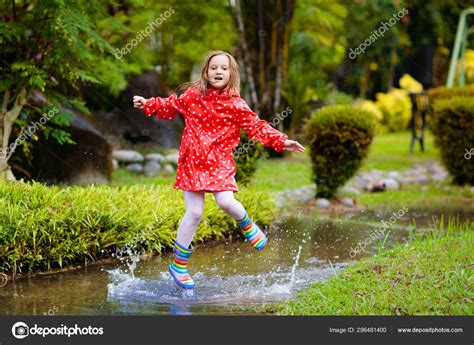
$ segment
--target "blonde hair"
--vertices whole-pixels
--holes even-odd
[[[232,55],[224,51],[216,50],[218,51],[211,51],[207,52],[202,63],[201,68],[200,77],[192,82],[187,82],[183,84],[178,87],[178,92],[183,92],[187,89],[191,87],[198,87],[201,94],[205,94],[210,83],[207,74],[210,62],[213,57],[219,55],[224,55],[229,58],[229,62],[230,76],[229,81],[226,86],[223,90],[228,92],[229,96],[235,95],[240,96],[240,76],[239,67],[236,61]]]

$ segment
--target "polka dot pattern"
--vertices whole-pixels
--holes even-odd
[[[201,94],[197,88],[192,87],[179,97],[175,94],[167,98],[156,97],[148,99],[143,109],[145,115],[170,120],[177,114],[182,114],[185,121],[185,126],[180,147],[177,172],[174,188],[183,190],[212,192],[219,191],[230,191],[239,192],[235,179],[236,166],[232,154],[240,139],[240,129],[244,129],[251,139],[257,140],[264,145],[272,147],[279,153],[283,150],[284,143],[288,136],[270,126],[268,122],[259,118],[257,114],[252,111],[245,101],[237,95],[211,87],[208,88],[206,94]]]

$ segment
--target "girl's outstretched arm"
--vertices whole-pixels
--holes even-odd
[[[180,113],[185,116],[187,109],[187,101],[188,96],[186,91],[184,94],[179,97],[175,94],[173,94],[167,98],[155,97],[150,98],[146,99],[140,96],[134,96],[133,98],[134,106],[140,109],[144,112],[146,116],[152,116],[154,113],[154,116],[161,119],[170,120],[176,115]]]
[[[272,147],[278,152],[285,150],[285,147],[291,147],[294,141],[288,140],[288,136],[272,127],[270,125],[267,121],[260,119],[258,115],[252,111],[245,101],[242,98],[241,101],[237,103],[236,107],[237,107],[236,111],[239,124],[247,133],[251,139],[256,140],[266,146]]]

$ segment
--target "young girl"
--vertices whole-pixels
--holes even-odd
[[[187,289],[194,289],[194,282],[188,273],[187,266],[192,250],[191,243],[203,214],[205,192],[213,193],[218,206],[237,222],[244,235],[255,249],[262,250],[267,242],[267,237],[252,220],[240,202],[235,199],[233,193],[239,191],[234,177],[236,169],[232,154],[240,139],[240,129],[243,128],[251,138],[258,141],[264,145],[273,147],[277,152],[285,151],[304,152],[304,147],[296,141],[288,140],[287,135],[273,128],[265,121],[260,119],[239,95],[240,79],[237,62],[230,54],[222,51],[210,51],[206,56],[202,66],[200,78],[194,82],[183,84],[187,89],[180,97],[174,94],[167,98],[155,98],[145,99],[140,96],[133,96],[134,107],[141,109],[148,117],[153,115],[158,118],[170,120],[177,114],[183,114],[185,125],[179,152],[177,172],[174,188],[183,190],[186,206],[186,210],[178,229],[177,236],[173,250],[174,258],[167,269],[178,286]]]

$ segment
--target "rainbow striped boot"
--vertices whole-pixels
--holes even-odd
[[[178,286],[185,289],[193,289],[195,285],[192,279],[187,270],[187,266],[192,250],[191,246],[187,249],[182,246],[176,241],[173,251],[174,257],[173,261],[169,265],[168,271],[171,275]]]
[[[242,232],[249,242],[255,249],[260,250],[264,248],[267,243],[267,237],[260,229],[255,222],[252,221],[247,212],[243,219],[237,220],[238,225]]]

